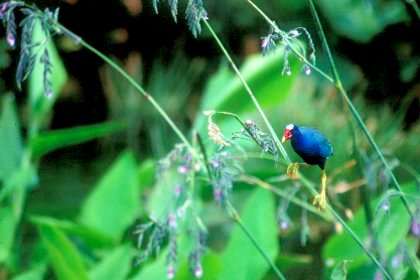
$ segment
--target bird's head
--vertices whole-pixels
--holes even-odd
[[[283,143],[287,140],[291,138],[294,135],[292,134],[294,129],[295,129],[295,125],[293,124],[288,124],[285,128],[283,137],[282,138],[282,143]]]

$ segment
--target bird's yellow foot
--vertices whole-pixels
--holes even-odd
[[[327,202],[326,193],[326,183],[327,177],[324,169],[322,172],[321,182],[322,182],[321,188],[321,192],[317,195],[315,196],[313,201],[313,205],[318,205],[318,209],[320,210],[324,210],[326,206]]]
[[[321,193],[315,196],[313,200],[313,205],[317,205],[319,211],[320,210],[324,210],[326,206],[327,202],[326,201],[326,196],[325,192],[321,192]]]
[[[299,167],[299,163],[291,163],[287,168],[287,174],[292,180],[296,180],[297,178],[297,174]]]

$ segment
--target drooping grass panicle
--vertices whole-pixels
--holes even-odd
[[[196,38],[200,35],[202,30],[200,22],[202,17],[207,18],[207,13],[204,8],[202,0],[188,0],[187,6],[185,12],[185,18],[187,22],[189,29],[195,38]],[[171,14],[175,22],[177,22],[179,0],[167,0],[167,3],[170,9]],[[152,0],[152,4],[155,12],[158,13],[158,5],[160,4],[160,0]]]
[[[3,24],[6,29],[6,38],[10,48],[14,49],[16,45],[17,39],[17,26],[15,20],[15,18],[14,9],[20,6],[21,6],[21,4],[16,2],[5,2],[2,6],[0,10],[0,14],[2,19]]]
[[[186,18],[189,29],[195,38],[196,38],[200,35],[202,30],[200,22],[202,18],[203,18],[207,19],[208,17],[206,10],[204,8],[202,0],[189,0],[186,10]]]
[[[34,27],[36,16],[30,9],[22,9],[22,12],[27,16],[21,21],[20,26],[22,26],[21,44],[20,49],[20,56],[17,68],[16,75],[16,83],[19,89],[21,89],[21,83],[27,79],[34,68],[36,60],[36,55],[31,53],[31,47],[33,47],[32,42],[32,32]]]

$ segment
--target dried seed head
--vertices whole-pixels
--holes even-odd
[[[208,134],[210,138],[211,139],[217,144],[223,146],[230,146],[230,144],[224,140],[223,139],[224,135],[221,133],[220,129],[216,124],[212,122],[211,115],[209,115],[208,118]]]

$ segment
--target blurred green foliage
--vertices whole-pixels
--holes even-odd
[[[137,267],[131,263],[139,251],[134,244],[133,226],[165,211],[172,198],[170,186],[179,180],[179,172],[171,172],[156,185],[155,173],[158,158],[165,154],[177,140],[155,113],[121,78],[107,69],[103,81],[108,97],[110,121],[65,129],[47,130],[52,109],[68,77],[64,64],[51,40],[48,46],[53,64],[53,98],[47,100],[42,89],[42,69],[36,66],[28,84],[27,118],[22,118],[12,94],[4,94],[1,99],[0,124],[0,277],[17,280],[38,279],[166,279],[167,240],[163,242],[160,254]],[[318,77],[302,75],[298,59],[291,59],[292,76],[282,76],[282,49],[265,58],[258,54],[247,58],[242,64],[241,71],[280,136],[286,124],[291,122],[319,128],[328,136],[334,148],[334,155],[328,162],[327,170],[330,175],[328,186],[332,205],[344,212],[351,209],[356,211],[354,217],[349,217],[349,225],[375,253],[385,257],[394,275],[414,279],[419,275],[419,264],[416,254],[419,240],[407,234],[412,223],[399,200],[392,199],[389,216],[380,210],[374,213],[371,233],[359,195],[359,187],[367,188],[372,198],[369,208],[377,210],[390,183],[367,141],[354,132],[347,110],[331,85],[321,81]],[[360,279],[361,275],[372,277],[377,272],[347,233],[335,232],[331,223],[309,214],[309,246],[303,249],[299,242],[303,226],[302,209],[293,205],[289,208],[290,228],[282,232],[277,224],[276,209],[283,202],[272,193],[238,181],[233,190],[232,201],[239,210],[243,222],[269,257],[291,280],[296,276],[341,279]],[[233,113],[263,126],[241,83],[225,62],[221,62],[217,71],[203,80],[201,76],[207,65],[202,61],[190,61],[177,57],[166,68],[161,61],[156,63],[146,83],[149,90],[187,134],[191,126],[204,138],[204,144],[211,157],[218,148],[206,135],[207,120],[201,111],[211,109]],[[69,214],[53,215],[43,202],[29,199],[31,193],[44,188],[38,174],[43,157],[62,148],[78,145],[105,136],[101,152],[111,150],[112,142],[124,142],[124,148],[102,174],[95,174],[95,182]],[[196,209],[209,229],[207,248],[203,257],[203,279],[275,279],[267,264],[238,225],[233,225],[224,209],[209,199],[210,187],[200,175],[197,181]],[[418,207],[418,155],[413,152],[419,144],[417,123],[411,131],[402,130],[403,109],[394,115],[387,108],[371,109],[361,98],[356,100],[356,105],[380,146],[391,161],[413,208]],[[390,1],[379,8],[365,9],[366,1],[347,1],[339,7],[327,1],[319,1],[328,21],[338,32],[358,41],[368,41],[388,24],[405,20],[407,16],[399,1]],[[300,185],[284,178],[285,167],[262,155],[260,148],[239,139],[231,151],[237,158],[243,158],[244,172],[264,179],[285,190],[299,189],[297,197],[306,201],[307,195]],[[248,7],[233,1],[213,8],[222,11],[218,15],[244,27],[251,26],[257,17],[254,13],[249,18]],[[181,229],[178,244],[178,267],[175,279],[194,279],[188,264],[188,252],[193,246],[187,227]],[[235,120],[226,116],[217,116],[214,121],[227,137],[241,130],[241,125]],[[290,1],[272,3],[273,12],[281,14],[303,10],[306,1]],[[75,190],[62,190],[64,186],[76,189],[75,179],[53,173],[55,192],[75,194]],[[300,172],[318,185],[321,172],[316,168],[307,168]],[[358,70],[349,62],[346,83],[349,88],[354,85]],[[196,90],[194,83],[204,85],[203,96],[193,104],[200,109],[189,110]],[[138,136],[143,131],[150,142],[151,151],[140,150]],[[394,266],[390,260],[399,255],[403,246],[409,259]],[[0,68],[10,63],[0,44]],[[143,80],[140,63],[133,74],[139,82]],[[34,40],[44,40],[39,25],[34,32]],[[243,8],[231,17],[229,6]],[[52,200],[47,203],[50,208],[63,206]],[[294,160],[298,160],[289,146],[285,146]],[[193,217],[185,216],[184,225]],[[322,263],[314,260],[322,254]],[[347,165],[355,159],[358,165]],[[220,19],[220,27],[227,22]],[[28,133],[21,133],[24,125]],[[362,155],[359,161],[356,150]]]

